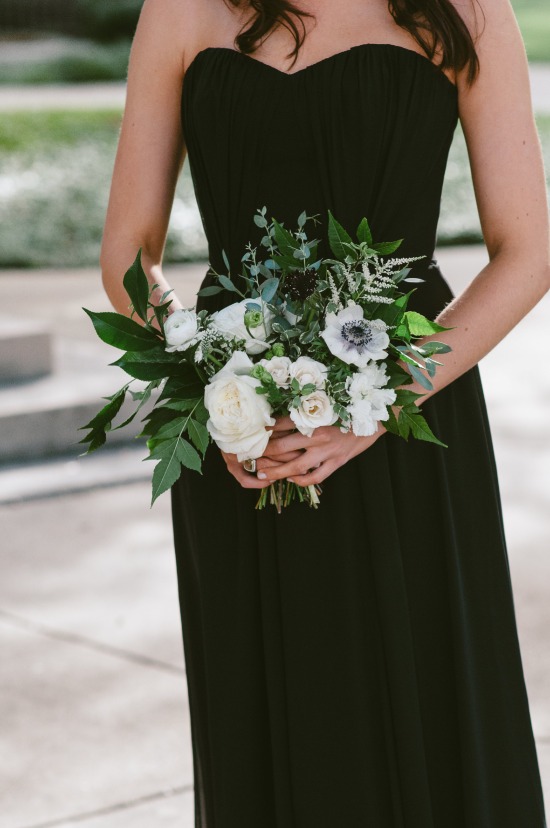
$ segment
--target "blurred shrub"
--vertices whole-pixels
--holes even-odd
[[[0,84],[31,83],[56,83],[122,80],[126,77],[130,44],[129,39],[108,44],[98,44],[92,41],[60,38],[56,42],[55,53],[45,57],[17,62],[12,60],[4,61],[0,53]]]
[[[143,2],[143,0],[76,0],[78,16],[80,20],[81,32],[84,36],[101,41],[111,41],[123,38],[132,38],[135,30]]]

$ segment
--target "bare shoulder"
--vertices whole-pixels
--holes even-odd
[[[145,0],[140,16],[133,44],[133,52],[137,53],[139,62],[156,65],[165,64],[177,65],[182,75],[200,45],[211,16],[210,3],[205,3],[200,0]]]
[[[457,79],[460,91],[472,95],[475,89],[481,91],[505,82],[506,78],[513,75],[516,83],[525,84],[528,73],[528,64],[522,37],[510,0],[450,0],[454,8],[465,24],[471,34],[479,61],[480,70],[478,79],[472,87],[468,88],[466,82],[466,71],[462,71]]]
[[[208,46],[215,45],[231,45],[239,24],[243,22],[243,11],[226,0],[150,0],[145,0],[136,33],[137,49],[140,42],[162,45],[162,57],[171,60],[178,59],[183,74],[197,53]]]

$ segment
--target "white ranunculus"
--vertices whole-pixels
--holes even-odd
[[[168,352],[183,351],[195,344],[200,339],[199,322],[196,314],[193,310],[179,309],[169,315],[164,324],[164,332],[167,344],[166,351]]]
[[[386,363],[377,364],[376,362],[371,362],[346,379],[346,389],[352,400],[361,399],[367,396],[374,389],[384,388],[387,384],[389,379],[386,373]]]
[[[299,431],[306,436],[311,436],[316,427],[333,425],[338,418],[333,408],[332,401],[324,390],[316,390],[310,394],[301,398],[300,405],[296,408],[291,408],[289,413],[292,420]]]
[[[265,396],[256,393],[256,389],[260,384],[259,380],[249,375],[254,365],[243,351],[236,351],[223,369],[213,376],[205,388],[204,402],[209,414],[207,429],[218,446],[223,452],[236,454],[239,461],[258,458],[264,453],[271,433],[265,426],[274,426],[275,420],[271,415],[271,408]]]
[[[328,369],[322,363],[308,357],[302,356],[290,365],[290,378],[297,380],[301,387],[310,384],[314,384],[318,390],[324,388]]]
[[[379,360],[389,356],[384,349],[388,346],[390,341],[387,331],[387,325],[381,320],[368,320],[364,318],[363,309],[355,303],[350,303],[347,307],[337,313],[328,313],[325,320],[326,326],[320,335],[325,341],[331,353],[347,363],[363,367],[371,360]]]
[[[261,353],[269,348],[269,343],[266,341],[271,332],[272,313],[264,303],[261,323],[250,329],[250,334],[246,326],[244,318],[247,311],[246,305],[251,303],[251,299],[246,299],[230,305],[212,314],[210,321],[211,325],[226,334],[236,339],[244,340],[247,353],[254,355]]]
[[[264,359],[260,360],[259,363],[272,377],[277,386],[284,388],[288,388],[290,384],[290,371],[291,361],[288,357],[284,356],[279,357],[275,356],[268,360]]]
[[[387,420],[389,416],[388,407],[396,401],[396,393],[394,389],[372,387],[368,390],[365,386],[362,393],[357,393],[348,406],[347,410],[351,417],[351,427],[355,436],[372,436],[377,430],[379,420]]]

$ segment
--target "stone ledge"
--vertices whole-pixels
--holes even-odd
[[[50,332],[40,325],[32,323],[19,323],[6,318],[0,318],[0,383],[9,384],[15,381],[30,380],[50,374],[53,370],[52,339]]]

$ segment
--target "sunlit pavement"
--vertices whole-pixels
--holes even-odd
[[[73,825],[91,828],[191,828],[193,824],[191,744],[168,499],[164,495],[150,511],[148,472],[133,449],[97,455],[94,473],[87,479],[74,468],[92,460],[61,460],[32,467],[22,466],[0,473],[0,523],[1,527],[0,632],[2,653],[0,778],[1,828],[54,828]],[[550,603],[547,598],[550,581],[550,434],[549,429],[550,373],[542,368],[550,307],[548,295],[481,364],[498,462],[522,650],[542,773],[550,795]],[[17,316],[25,295],[25,317],[50,323],[66,351],[78,355],[81,372],[98,369],[113,358],[109,349],[97,343],[80,306],[108,308],[96,271],[74,273],[18,272],[0,274],[4,313]],[[437,253],[440,267],[456,293],[469,282],[487,261],[482,247],[444,248]],[[167,269],[183,303],[190,305],[206,264]],[[67,382],[78,364],[66,358]],[[19,486],[19,496],[10,498],[10,487]],[[108,486],[116,479],[128,480],[125,485]]]

